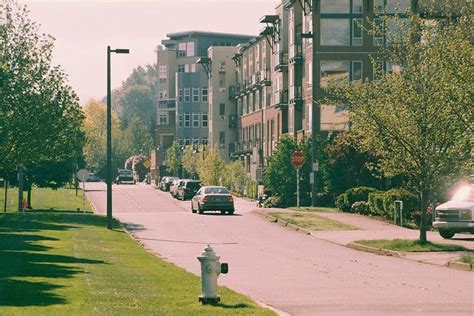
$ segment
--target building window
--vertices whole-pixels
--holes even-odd
[[[307,74],[307,82],[309,86],[312,86],[313,77],[312,62],[308,62],[307,65],[308,65]]]
[[[184,141],[184,145],[187,146],[191,144],[191,140],[189,138],[185,138]]]
[[[183,127],[183,114],[178,114],[178,127]]]
[[[190,127],[190,113],[184,113],[184,127]]]
[[[224,88],[225,86],[225,73],[219,73],[219,86],[220,88]]]
[[[363,0],[352,0],[352,13],[355,14],[363,14]]]
[[[196,71],[196,64],[191,64],[190,67],[191,68],[190,71],[191,72],[195,73]]]
[[[183,42],[178,44],[178,49],[177,56],[178,58],[185,57],[186,57],[186,43]]]
[[[192,114],[193,122],[193,127],[199,128],[198,127],[200,126],[199,121],[200,114],[198,113],[194,113]]]
[[[159,65],[159,78],[167,78],[167,74],[168,70],[167,72],[168,66],[166,65]]]
[[[351,70],[351,82],[361,81],[362,79],[362,61],[352,61],[351,65],[352,69]]]
[[[186,45],[186,55],[187,57],[191,57],[195,56],[194,43],[195,42],[187,42]]]
[[[199,102],[200,98],[199,97],[199,88],[192,88],[192,101],[195,102]]]
[[[166,99],[167,97],[167,90],[163,90],[159,91],[159,99]]]
[[[177,72],[180,73],[184,73],[185,71],[185,65],[181,64],[182,65],[178,65]]]
[[[157,125],[168,125],[168,114],[166,113],[160,113],[159,116],[159,124]]]
[[[409,9],[411,5],[411,0],[374,0],[374,13],[378,14],[383,13],[387,13],[391,14],[398,13],[402,13]]]
[[[352,19],[352,45],[357,46],[361,46],[363,43],[363,20],[362,18]]]
[[[184,88],[184,102],[190,102],[191,100],[190,92],[190,88]]]
[[[202,127],[208,127],[208,114],[206,113],[202,113]]]
[[[383,45],[384,43],[384,24],[383,20],[379,18],[375,18],[374,20],[374,24],[375,32],[373,40],[373,45],[378,46]]]
[[[330,18],[321,18],[321,46],[350,46],[350,19],[345,19],[341,18],[337,19]]]
[[[220,132],[219,135],[219,144],[224,145],[225,143],[225,132]]]
[[[350,62],[348,61],[321,61],[321,75],[320,88],[327,88],[331,84],[337,84],[346,82],[349,80],[349,76]]]
[[[350,13],[350,0],[321,0],[320,5],[320,13],[323,14],[346,14]]]
[[[208,100],[208,88],[206,87],[202,87],[202,102],[207,102]]]
[[[225,105],[224,103],[220,103],[219,106],[219,114],[220,116],[224,116],[225,114]]]
[[[166,82],[166,78],[160,78],[159,80],[159,84],[165,84]]]
[[[181,102],[183,101],[183,89],[179,89],[178,92],[178,101]]]

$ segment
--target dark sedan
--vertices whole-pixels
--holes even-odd
[[[227,188],[220,186],[205,186],[201,187],[191,201],[191,208],[192,212],[202,214],[206,211],[219,211],[223,214],[227,213],[232,215],[235,211],[233,198]]]

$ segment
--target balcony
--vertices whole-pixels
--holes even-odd
[[[286,109],[288,105],[288,90],[283,90],[285,91],[278,91],[274,92],[274,104],[277,109]]]
[[[301,44],[296,44],[292,46],[291,45],[290,50],[291,54],[290,55],[289,63],[292,64],[301,64],[303,60],[303,49]]]
[[[229,115],[229,128],[236,128],[237,126],[237,116],[235,115]]]
[[[238,97],[238,92],[239,86],[237,85],[230,85],[228,89],[228,99],[231,100],[232,100]]]
[[[265,69],[267,70],[261,70],[259,74],[259,85],[263,87],[264,86],[270,86],[271,84],[271,74],[270,69]]]
[[[175,110],[176,106],[176,99],[172,98],[173,99],[160,99],[158,102],[158,109],[161,110]]]
[[[274,71],[278,71],[280,72],[287,68],[288,66],[288,55],[289,54],[281,52],[275,55],[274,56]]]
[[[303,101],[302,87],[300,86],[294,86],[289,88],[289,102],[292,104],[299,103],[297,102]]]

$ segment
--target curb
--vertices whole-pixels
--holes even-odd
[[[458,270],[469,271],[473,271],[474,269],[472,268],[474,268],[472,264],[470,264],[459,262],[451,261],[446,265],[450,268],[456,269]]]
[[[282,226],[303,234],[306,235],[311,235],[311,231],[308,230],[300,227],[294,224],[288,223],[280,219],[278,219],[269,214],[264,213],[257,210],[252,210],[251,212],[260,216],[264,217],[267,221],[275,223],[277,223]]]
[[[380,255],[402,258],[404,257],[403,253],[401,252],[390,250],[372,247],[352,242],[352,243],[347,244],[346,248],[347,247],[356,250],[372,253]]]

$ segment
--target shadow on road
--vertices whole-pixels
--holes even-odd
[[[224,242],[220,243],[204,241],[195,241],[175,240],[166,239],[146,238],[139,238],[140,240],[157,241],[162,242],[179,243],[194,244],[213,245],[235,245],[240,243],[234,242]]]

